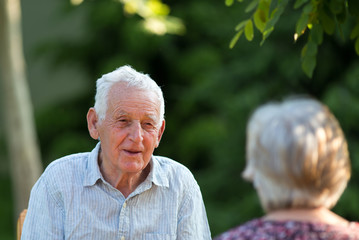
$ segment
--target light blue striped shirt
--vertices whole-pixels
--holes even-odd
[[[92,152],[70,155],[57,160],[50,164],[34,186],[31,193],[27,215],[23,227],[22,240],[84,239],[107,240],[115,239],[124,240],[152,240],[189,239],[194,240],[211,239],[205,208],[199,186],[190,171],[184,166],[168,158],[153,156],[150,162],[151,170],[146,180],[142,183],[126,199],[122,194],[103,179],[98,166],[97,160],[100,147],[100,142]]]

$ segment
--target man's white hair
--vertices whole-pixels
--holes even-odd
[[[105,74],[97,80],[96,87],[95,103],[94,107],[97,114],[100,122],[105,118],[108,105],[108,94],[113,84],[119,82],[126,83],[127,87],[132,87],[136,88],[140,90],[152,91],[157,95],[160,102],[160,123],[164,118],[164,114],[165,110],[163,93],[161,89],[153,79],[149,75],[138,72],[129,65],[124,66],[120,67],[113,71],[109,73]]]

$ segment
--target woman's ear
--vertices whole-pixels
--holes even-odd
[[[96,112],[94,108],[90,108],[87,114],[87,120],[88,130],[91,137],[96,140],[99,138],[98,125],[98,117]]]

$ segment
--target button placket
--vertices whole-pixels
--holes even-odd
[[[129,213],[126,201],[122,204],[122,206],[119,217],[119,233],[121,237],[120,239],[123,240],[125,239],[125,236],[128,236],[129,230]]]

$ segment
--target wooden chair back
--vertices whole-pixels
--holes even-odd
[[[24,209],[20,214],[17,221],[17,240],[20,240],[21,238],[22,229],[25,218],[26,217],[27,209]]]

